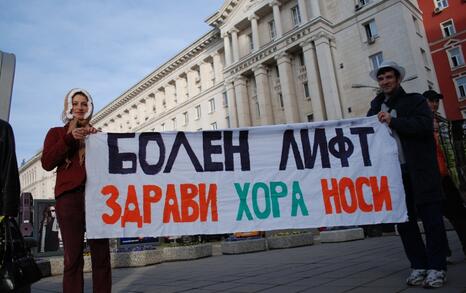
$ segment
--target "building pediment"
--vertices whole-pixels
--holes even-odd
[[[221,29],[226,28],[230,29],[251,15],[256,10],[262,6],[267,5],[273,1],[270,0],[230,0],[224,2],[223,6],[213,15],[205,21],[210,25]]]

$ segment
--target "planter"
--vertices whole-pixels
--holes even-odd
[[[323,243],[341,242],[357,240],[364,239],[364,232],[362,228],[353,228],[351,229],[338,230],[322,231],[320,234],[320,242]]]
[[[266,239],[262,238],[256,239],[248,239],[232,241],[223,241],[221,245],[222,253],[225,254],[239,254],[248,253],[266,250]]]
[[[212,244],[208,243],[204,243],[206,244],[191,245],[171,247],[163,247],[163,261],[174,261],[189,260],[202,258],[212,256]]]
[[[112,268],[127,267],[133,267],[144,266],[163,262],[162,251],[158,249],[153,249],[151,250],[143,250],[139,251],[123,252],[111,253],[111,264]]]
[[[268,249],[278,249],[296,247],[312,245],[314,242],[312,233],[308,232],[304,233],[298,233],[286,235],[275,235],[267,238]]]

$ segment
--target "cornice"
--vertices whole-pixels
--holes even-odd
[[[214,14],[210,17],[205,20],[205,22],[214,27],[219,28],[223,23],[224,25],[225,21],[240,1],[241,0],[228,0],[230,1],[225,1],[222,7]]]
[[[23,165],[18,168],[20,174],[24,171],[30,167],[36,162],[39,160],[40,160],[42,154],[42,150],[41,150],[38,152],[30,159]]]
[[[286,51],[291,46],[297,43],[298,44],[309,40],[313,41],[317,38],[324,37],[330,40],[334,39],[332,31],[332,26],[330,22],[322,17],[318,17],[308,23],[285,34],[279,39],[261,48],[257,51],[244,57],[238,61],[226,67],[224,71],[226,75],[225,78],[239,74],[251,69],[258,64],[274,56],[281,51]]]
[[[198,100],[202,97],[206,95],[208,95],[212,92],[215,91],[224,86],[224,82],[222,82],[218,84],[213,86],[205,91],[202,92],[193,97],[186,100],[180,103],[175,107],[173,107],[166,111],[150,119],[149,119],[142,124],[134,128],[133,131],[136,132],[147,126],[165,118],[168,116],[172,115],[173,113],[190,104],[198,103]]]
[[[167,76],[172,73],[177,69],[188,62],[194,57],[200,54],[207,46],[220,38],[220,33],[218,29],[213,29],[188,47],[162,65],[144,78],[139,82],[95,114],[92,120],[93,125],[97,123],[114,111],[124,105],[129,101]]]

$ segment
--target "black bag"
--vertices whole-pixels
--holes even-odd
[[[26,247],[23,237],[15,220],[6,217],[1,224],[2,231],[1,232],[3,240],[1,250],[2,248],[3,256],[1,263],[0,274],[0,292],[10,292],[29,285],[41,279],[42,275],[40,270],[35,261],[28,247]]]

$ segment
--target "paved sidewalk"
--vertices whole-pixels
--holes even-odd
[[[378,293],[391,292],[427,292],[421,288],[410,288],[405,285],[405,279],[409,271],[399,236],[385,236],[350,242],[329,244],[318,244],[311,246],[239,255],[225,255],[190,261],[164,263],[146,267],[113,269],[113,292],[225,292],[283,292],[287,293],[298,292],[374,292]],[[466,292],[466,262],[462,254],[457,236],[453,232],[449,232],[450,245],[452,249],[454,264],[448,266],[448,281],[445,287],[433,292]],[[32,292],[61,292],[61,275],[44,279],[32,286]],[[91,274],[85,274],[85,292],[92,292]]]

